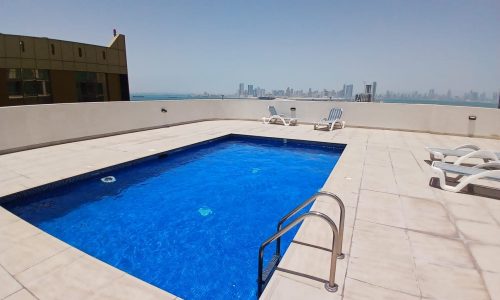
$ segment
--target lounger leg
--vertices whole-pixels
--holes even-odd
[[[281,122],[286,126],[289,126],[290,124],[291,123],[287,123],[284,118],[280,117]]]

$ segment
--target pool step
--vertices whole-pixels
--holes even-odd
[[[272,275],[276,269],[281,259],[281,256],[279,255],[273,255],[273,256],[264,270],[262,276],[262,283],[263,287],[265,287],[270,279]]]

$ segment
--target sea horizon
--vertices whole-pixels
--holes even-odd
[[[381,103],[390,103],[413,104],[422,104],[439,105],[458,106],[477,107],[490,108],[497,108],[498,103],[491,101],[473,101],[457,99],[425,99],[413,98],[409,99],[405,98],[381,98],[374,101]],[[144,101],[167,100],[177,100],[200,99],[217,99],[222,97],[222,95],[215,94],[205,95],[182,93],[131,93],[131,101]],[[224,96],[224,99],[230,100],[246,99],[244,98],[240,98],[235,95]],[[329,101],[326,99],[322,99],[320,100]],[[342,101],[340,100],[331,100],[334,101]],[[343,101],[349,101],[348,99]]]

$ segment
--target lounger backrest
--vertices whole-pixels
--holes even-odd
[[[271,116],[275,115],[279,115],[278,114],[274,106],[269,106],[268,108],[271,115]]]
[[[343,111],[341,108],[332,108],[329,115],[328,120],[332,120],[331,121],[340,119],[342,115]]]

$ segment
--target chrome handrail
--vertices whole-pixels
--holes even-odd
[[[335,251],[337,250],[336,242],[339,242],[339,233],[337,227],[332,219],[323,213],[314,211],[310,211],[298,217],[291,222],[289,224],[262,243],[259,249],[258,280],[257,278],[258,286],[258,292],[257,296],[259,297],[263,292],[264,280],[262,279],[263,271],[263,265],[264,251],[265,247],[275,240],[279,238],[286,233],[295,226],[300,223],[306,218],[312,216],[318,217],[323,220],[327,222],[330,226],[332,230],[333,237],[332,238],[332,250],[330,270],[329,279],[325,284],[325,288],[330,292],[335,292],[338,290],[338,286],[335,282],[336,263],[337,257],[339,253]]]
[[[334,199],[338,204],[340,208],[339,226],[338,230],[339,234],[339,241],[338,245],[339,249],[337,249],[337,253],[339,253],[338,258],[343,260],[344,256],[342,252],[342,248],[344,227],[345,211],[345,207],[343,201],[335,194],[325,191],[319,191],[291,211],[280,220],[277,226],[277,232],[279,232],[283,223],[302,209],[322,195],[330,197]],[[282,243],[278,237],[276,245],[276,255],[280,256],[281,254],[280,248]]]

